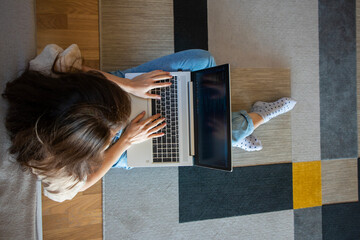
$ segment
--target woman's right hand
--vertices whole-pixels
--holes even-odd
[[[145,111],[143,111],[143,112],[136,116],[130,123],[126,128],[124,133],[122,134],[121,138],[125,138],[123,139],[128,142],[130,145],[140,143],[153,138],[160,137],[164,135],[164,133],[156,133],[160,130],[163,129],[166,125],[166,123],[161,123],[166,119],[164,118],[160,118],[160,114],[157,114],[150,117],[144,120],[141,119],[145,116]]]

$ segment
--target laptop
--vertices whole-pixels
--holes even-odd
[[[131,95],[131,107],[132,107],[130,119],[134,118],[143,111],[146,111],[145,119],[160,112],[161,117],[165,117],[167,124],[165,128],[160,131],[166,134],[161,137],[148,140],[142,143],[133,145],[127,152],[128,167],[160,167],[197,166],[227,171],[232,171],[231,130],[230,72],[229,64],[214,67],[192,72],[171,72],[172,79],[163,81],[172,81],[171,87],[154,89],[153,93],[161,95],[161,100],[144,99]],[[124,77],[131,79],[143,73],[128,73]]]

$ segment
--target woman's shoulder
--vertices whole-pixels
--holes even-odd
[[[73,198],[81,189],[85,183],[87,178],[80,180],[75,177],[70,175],[66,172],[64,168],[50,174],[46,174],[39,170],[32,167],[32,172],[37,176],[40,181],[41,179],[44,190],[44,195],[55,201],[59,202],[63,202],[65,200],[69,200]]]

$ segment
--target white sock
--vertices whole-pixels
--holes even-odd
[[[257,137],[253,135],[250,135],[243,139],[235,145],[232,146],[237,147],[238,147],[246,151],[259,151],[263,149],[261,142]]]
[[[63,50],[62,48],[55,44],[48,44],[36,58],[30,61],[29,66],[29,70],[36,71],[38,71],[45,75],[52,76],[53,74],[51,70],[53,65],[56,58]]]
[[[264,119],[264,123],[268,122],[271,119],[277,116],[285,113],[293,109],[296,104],[296,101],[290,98],[285,97],[273,102],[270,103],[266,102],[256,102],[253,106],[251,110],[251,112],[257,113],[258,114]]]
[[[62,52],[59,55],[54,67],[55,70],[61,72],[69,72],[74,69],[79,69],[80,71],[82,67],[82,63],[81,52],[77,44],[72,44],[66,49]]]

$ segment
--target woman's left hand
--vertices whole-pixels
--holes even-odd
[[[160,70],[156,70],[151,72],[142,74],[136,77],[131,80],[127,81],[126,86],[126,91],[134,95],[143,98],[161,99],[161,96],[154,94],[149,93],[152,89],[166,87],[168,87],[172,84],[169,82],[163,82],[161,83],[157,81],[168,79],[171,79],[172,77],[169,72],[167,72]]]

